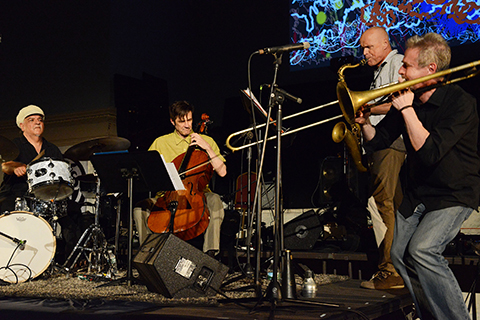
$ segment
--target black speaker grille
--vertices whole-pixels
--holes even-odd
[[[150,291],[157,292],[169,298],[198,297],[209,295],[215,295],[228,271],[228,267],[175,236],[171,234],[153,234],[148,237],[140,249],[133,262],[139,273]]]

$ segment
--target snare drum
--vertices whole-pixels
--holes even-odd
[[[42,158],[33,162],[27,166],[27,180],[29,188],[28,191],[34,194],[36,198],[47,201],[52,200],[62,200],[70,196],[73,192],[73,180],[71,176],[69,164],[65,161],[61,160],[57,160],[50,158]]]
[[[29,212],[21,211],[14,211],[0,216],[0,279],[6,282],[13,283],[18,283],[30,280],[38,276],[44,272],[50,264],[55,254],[56,248],[56,240],[51,227],[43,218],[34,215]],[[27,240],[23,249],[10,238],[14,238],[20,240]]]

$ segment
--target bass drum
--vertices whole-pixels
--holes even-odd
[[[0,216],[0,279],[9,283],[21,283],[35,278],[42,274],[49,266],[55,254],[56,248],[56,239],[53,233],[52,227],[42,218],[25,211],[14,211]],[[12,239],[26,241],[23,249]]]

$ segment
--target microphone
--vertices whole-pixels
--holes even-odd
[[[287,98],[297,103],[298,104],[300,104],[304,101],[301,98],[293,96],[293,95],[280,88],[276,88],[275,90],[286,97]]]
[[[275,91],[283,95],[287,98],[299,104],[300,104],[303,102],[302,98],[297,97],[291,94],[280,88],[276,87],[275,86]],[[269,84],[263,84],[260,86],[260,90],[264,89],[262,88],[265,87],[269,88],[272,86]]]
[[[25,245],[27,241],[28,240],[20,240],[16,238],[12,238],[13,242],[17,244],[20,250],[24,250],[25,249]]]
[[[298,50],[302,50],[307,49],[310,47],[310,43],[306,42],[302,42],[304,43],[298,43],[275,47],[266,48],[258,50],[256,53],[261,54],[273,54],[287,52]]]

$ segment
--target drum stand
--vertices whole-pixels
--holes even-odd
[[[88,263],[88,273],[92,272],[101,273],[103,266],[103,262],[109,261],[107,254],[105,237],[103,232],[99,223],[100,199],[100,181],[97,176],[96,196],[95,217],[94,224],[90,225],[83,233],[76,245],[68,257],[63,266],[68,271],[72,269],[83,254]],[[109,262],[109,271],[115,268]],[[74,261],[70,262],[75,255]]]
[[[52,227],[52,231],[55,238],[57,237],[57,228],[59,221],[58,223],[57,208],[56,203],[53,201],[50,203],[53,209],[53,212],[50,224]],[[56,264],[55,259],[55,254],[52,259],[52,261],[50,265],[50,275],[54,274],[56,270],[60,270]],[[62,269],[65,270],[65,267],[64,269],[62,265]]]

